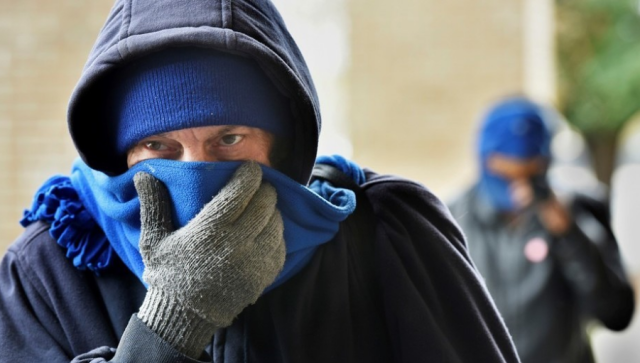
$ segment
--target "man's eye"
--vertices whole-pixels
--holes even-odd
[[[168,149],[168,147],[162,143],[157,141],[146,141],[144,145],[147,149],[155,151],[164,151]]]
[[[230,135],[226,135],[221,138],[221,144],[225,146],[230,146],[234,145],[238,143],[243,139],[242,135],[232,134],[228,134]]]

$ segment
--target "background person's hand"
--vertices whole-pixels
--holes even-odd
[[[572,218],[568,210],[558,199],[558,198],[553,195],[546,200],[540,203],[538,211],[539,218],[546,229],[552,234],[558,236],[563,235],[569,228],[571,226]]]
[[[247,162],[240,166],[226,186],[184,227],[174,230],[171,220],[171,201],[164,185],[148,173],[140,172],[135,175],[134,182],[140,198],[142,231],[140,241],[140,249],[145,265],[144,280],[150,285],[147,294],[138,314],[140,319],[166,341],[188,356],[198,358],[217,328],[228,326],[245,307],[255,302],[263,291],[275,278],[284,265],[285,253],[282,218],[276,207],[277,194],[274,188],[262,180],[262,170],[256,162]]]

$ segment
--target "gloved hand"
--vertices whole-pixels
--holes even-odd
[[[217,328],[226,327],[247,306],[255,302],[266,287],[272,282],[283,267],[285,256],[282,218],[276,207],[277,191],[269,184],[262,181],[262,170],[256,162],[246,162],[240,166],[226,186],[184,227],[174,231],[171,216],[171,202],[167,191],[162,183],[147,173],[140,172],[135,175],[134,182],[140,198],[142,227],[140,241],[140,250],[145,266],[143,278],[149,286],[145,299],[138,313],[140,319],[166,341],[187,356],[198,358]]]

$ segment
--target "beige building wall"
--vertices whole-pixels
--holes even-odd
[[[351,5],[351,60],[348,85],[350,100],[350,137],[353,143],[353,156],[361,165],[418,180],[440,195],[446,197],[468,183],[475,173],[473,156],[474,134],[477,120],[488,103],[507,93],[524,90],[525,72],[523,59],[525,27],[523,16],[523,1],[504,0],[448,1],[424,0],[403,0],[392,3],[378,0],[352,0]]]
[[[56,1],[34,0],[0,0],[0,255],[23,229],[18,223],[22,216],[22,210],[30,205],[34,192],[49,177],[55,173],[68,173],[72,161],[76,154],[67,133],[66,122],[66,105],[72,89],[78,77],[99,29],[105,20],[112,0],[64,0]]]

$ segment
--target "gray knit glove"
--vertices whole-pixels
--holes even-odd
[[[149,286],[145,299],[137,315],[141,320],[167,342],[189,357],[198,358],[218,327],[227,327],[245,307],[255,302],[266,287],[272,282],[283,267],[285,256],[282,218],[276,207],[276,191],[270,184],[262,181],[262,170],[256,162],[246,162],[240,166],[226,186],[184,227],[174,231],[171,219],[171,201],[164,185],[148,173],[140,172],[135,175],[134,182],[140,198],[142,231],[140,239],[140,250],[145,266],[143,278]]]

